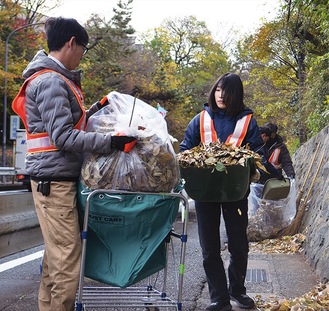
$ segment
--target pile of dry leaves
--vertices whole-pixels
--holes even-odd
[[[319,284],[317,287],[300,297],[297,297],[293,299],[280,299],[273,297],[269,299],[265,299],[260,295],[256,295],[255,300],[257,309],[264,311],[322,311],[329,310],[329,284]],[[293,236],[285,236],[281,238],[264,240],[260,242],[250,243],[250,251],[253,252],[261,251],[267,253],[290,253],[301,252],[303,248],[303,243],[305,240],[305,236],[301,234],[297,234]]]
[[[305,240],[305,235],[299,233],[295,235],[291,236],[285,236],[280,238],[272,239],[268,239],[258,242],[250,243],[250,250],[251,252],[260,251],[266,253],[284,253],[288,254],[290,253],[301,252],[303,248],[303,244]]]
[[[266,170],[263,166],[261,157],[256,153],[250,150],[248,146],[240,147],[235,147],[231,144],[222,143],[218,142],[212,142],[206,145],[202,144],[193,148],[189,150],[186,150],[178,154],[178,160],[181,167],[211,168],[215,168],[219,171],[224,171],[226,166],[236,165],[240,165],[245,166],[247,158],[254,158],[255,163],[256,167],[261,169]]]
[[[319,284],[316,288],[307,293],[300,297],[297,297],[293,299],[279,299],[273,298],[269,300],[265,300],[259,295],[255,297],[256,306],[258,310],[269,311],[322,311],[329,310],[329,284]]]

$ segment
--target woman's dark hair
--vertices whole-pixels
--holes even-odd
[[[226,111],[228,115],[236,115],[240,113],[244,110],[245,106],[243,100],[244,93],[242,81],[238,75],[233,73],[226,73],[219,77],[219,78],[214,84],[211,89],[208,98],[208,102],[210,107],[212,111],[220,111],[216,103],[214,94],[218,86],[222,89],[223,102],[225,103],[226,107]]]
[[[58,17],[56,18],[50,18],[46,21],[45,25],[45,29],[46,33],[49,52],[53,51],[57,51],[61,49],[65,44],[67,42],[74,36],[77,44],[86,45],[88,44],[89,38],[87,33],[83,26],[80,25],[75,19],[69,18]]]

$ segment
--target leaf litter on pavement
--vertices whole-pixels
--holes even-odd
[[[329,311],[329,283],[325,284],[319,284],[309,292],[299,297],[291,299],[284,299],[275,297],[263,298],[260,294],[255,296],[256,309],[263,311]],[[287,254],[291,253],[302,252],[305,239],[304,235],[300,233],[292,236],[286,236],[275,239],[269,239],[258,242],[254,242],[250,243],[250,252],[255,252],[260,251],[266,253],[283,253]]]

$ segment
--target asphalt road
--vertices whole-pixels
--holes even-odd
[[[318,283],[318,279],[304,258],[301,253],[286,254],[257,251],[250,251],[246,281],[247,293],[252,297],[260,296],[264,298],[277,297],[281,299],[299,297],[313,289]],[[37,259],[22,264],[10,269],[4,269],[4,265],[11,263],[15,260],[31,254],[38,254],[44,247],[40,246],[11,256],[0,259],[0,311],[37,311],[37,298],[40,276],[40,270],[41,256]],[[186,247],[185,268],[182,296],[182,311],[203,311],[209,303],[209,295],[202,265],[202,258],[198,238],[195,215],[192,211],[189,218]],[[170,298],[177,302],[177,289],[176,285],[177,269],[171,269],[171,265],[168,270],[168,276],[167,293]],[[175,238],[173,247],[176,260],[180,259],[180,240]],[[224,243],[223,244],[222,254],[226,267],[230,258]],[[173,225],[176,232],[181,232],[182,224],[180,216]],[[84,285],[104,285],[87,278]],[[97,310],[127,310],[122,308],[97,308]],[[244,310],[232,303],[234,311]],[[223,224],[220,229],[223,238],[225,233]],[[173,310],[173,306],[169,309],[160,307],[160,311]],[[145,308],[129,308],[128,310],[145,310]],[[147,283],[140,282],[135,286],[147,285]],[[157,288],[163,288],[160,281]],[[96,310],[88,308],[86,310]]]
[[[1,270],[5,264],[32,254],[34,254],[43,250],[43,245],[11,256],[0,259],[0,310],[7,311],[37,311],[37,298],[40,276],[40,268],[41,258],[36,259],[4,271]],[[197,302],[203,291],[205,281],[201,261],[201,254],[197,235],[197,231],[194,213],[192,213],[189,220],[188,229],[188,240],[186,244],[186,256],[185,261],[186,267],[183,282],[182,300],[183,302],[183,310],[189,311],[196,310]],[[177,271],[172,271],[169,266],[168,273],[167,295],[173,300],[177,302],[177,292],[176,281]],[[179,239],[175,239],[173,245],[176,261],[180,259],[180,249],[181,243]],[[181,233],[182,223],[179,217],[173,225],[176,232]],[[103,284],[91,281],[87,279],[85,285],[94,285],[98,286]],[[141,281],[137,286],[144,285]],[[163,286],[160,281],[159,286]],[[166,309],[161,308],[161,311]],[[172,255],[170,251],[169,256]]]

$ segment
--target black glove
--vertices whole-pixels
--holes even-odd
[[[109,104],[109,102],[107,96],[103,97],[100,101],[97,102],[97,108],[100,109],[105,106]]]
[[[285,179],[283,175],[281,174],[283,173],[279,173],[277,177],[278,180],[284,180]]]
[[[111,141],[111,147],[121,151],[128,152],[133,148],[137,141],[138,140],[134,137],[128,136],[112,136]]]

